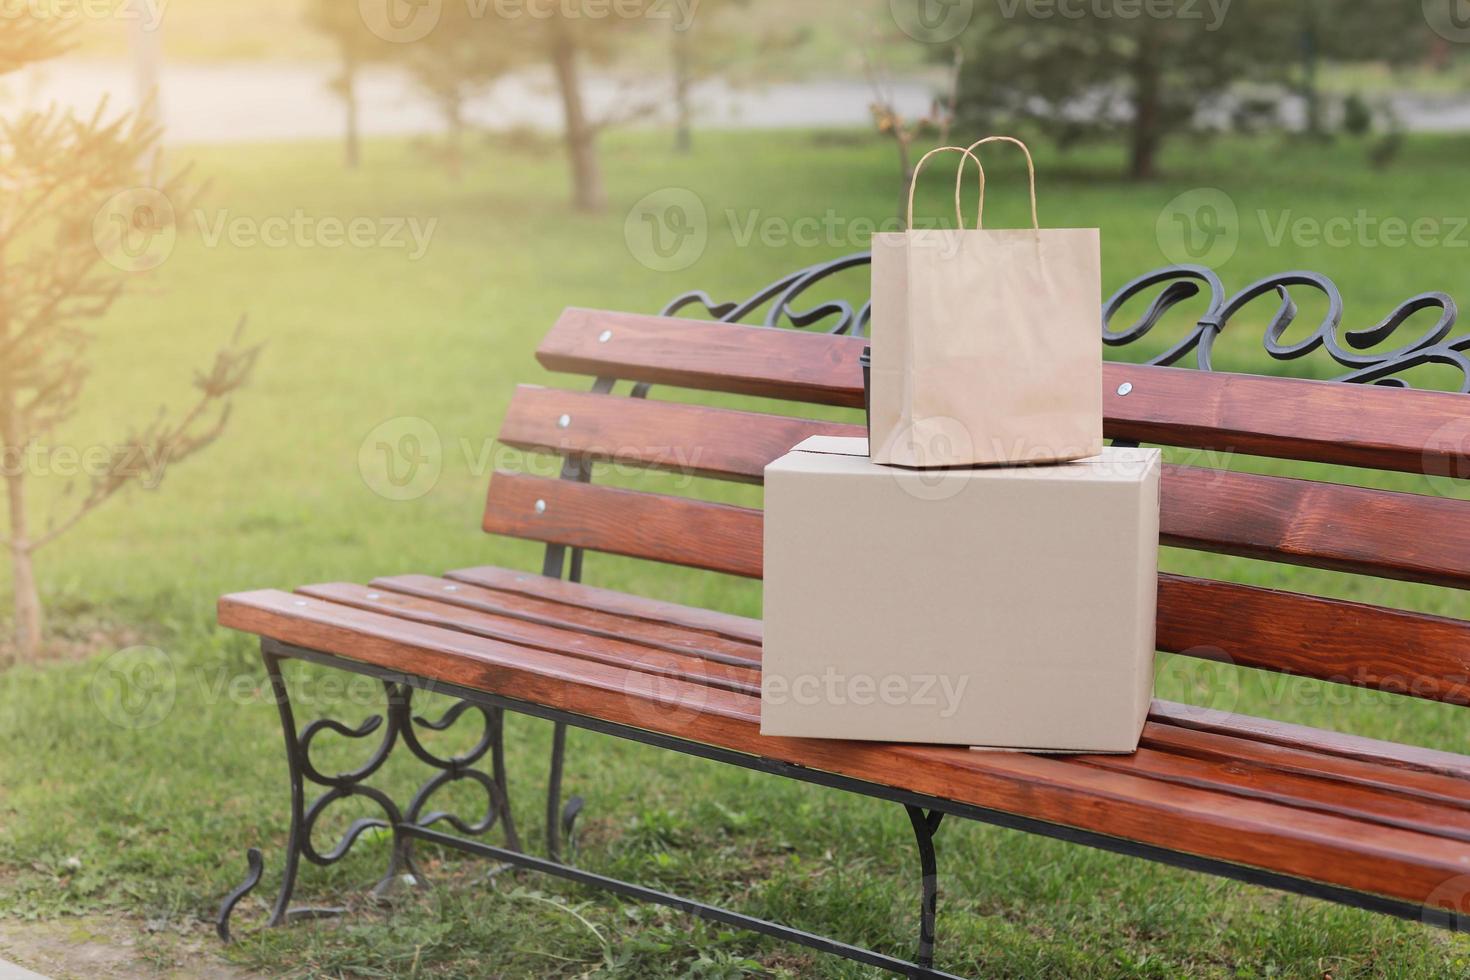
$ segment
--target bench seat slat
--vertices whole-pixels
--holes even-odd
[[[492,614],[380,588],[352,584],[334,583],[298,588],[300,594],[435,626],[629,669],[673,677],[758,697],[760,693],[759,667],[730,665],[691,653],[678,653],[617,639]]]
[[[670,677],[645,684],[644,673],[317,599],[269,590],[223,597],[219,610],[221,624],[297,645],[428,678],[827,771],[1194,854],[1259,867],[1410,901],[1422,901],[1447,878],[1470,871],[1470,847],[1439,832],[1431,833],[1212,788],[1100,768],[1097,757],[1051,757],[1014,753],[982,753],[960,748],[763,737],[759,735],[756,698]],[[1404,813],[1421,803],[1403,803]]]
[[[442,578],[418,575],[391,576],[374,579],[372,585],[379,589],[427,598],[500,617],[516,619],[605,638],[635,642],[644,646],[686,656],[699,656],[737,666],[759,668],[760,659],[759,641],[737,640],[675,623],[662,623],[564,601],[552,601],[529,594],[486,587],[475,582],[479,573],[504,572],[507,578],[543,579],[502,569],[471,569]]]
[[[1447,432],[1463,433],[1464,401],[1458,394],[1233,374],[1109,362],[1103,372],[1105,435],[1146,442],[1412,472],[1454,473],[1462,447]],[[821,404],[860,407],[863,403],[859,354],[867,341],[862,338],[668,317],[567,308],[538,348],[537,359],[550,370]],[[1117,393],[1125,381],[1131,386],[1125,396]]]
[[[1470,589],[1470,501],[1166,463],[1162,477],[1161,535],[1169,545]],[[765,466],[808,435],[862,436],[862,426],[627,397],[523,386],[516,390],[500,434],[501,441],[515,448],[578,455],[758,484]]]
[[[1330,814],[1349,815],[1358,820],[1454,838],[1470,845],[1470,810],[1459,803],[1449,804],[1352,782],[1307,775],[1255,764],[1245,760],[1224,760],[1177,755],[1145,746],[1130,755],[1099,755],[1086,757],[1086,763],[1108,771],[1136,774],[1184,786],[1213,790]]]
[[[1470,781],[1470,756],[1436,750],[1347,733],[1329,731],[1291,723],[1213,711],[1201,711],[1195,707],[1156,699],[1151,708],[1150,717],[1182,729],[1221,734],[1287,748],[1304,749],[1333,756]]]
[[[689,630],[711,634],[741,644],[741,650],[751,646],[756,647],[756,657],[762,638],[762,625],[760,620],[702,608],[683,605],[542,575],[490,566],[451,570],[445,577],[504,593],[557,603],[569,611],[590,610],[639,621],[651,628]]]
[[[1409,796],[1461,809],[1470,808],[1465,778],[1401,767],[1393,757],[1355,758],[1339,755],[1320,739],[1336,734],[1308,728],[1306,732],[1319,732],[1316,748],[1279,744],[1265,738],[1265,726],[1282,726],[1286,724],[1234,714],[1220,716],[1221,730],[1210,731],[1182,726],[1170,710],[1199,712],[1186,706],[1155,701],[1145,725],[1140,745],[1176,756],[1207,759],[1225,763],[1243,762],[1259,769],[1345,782],[1356,786]],[[1243,732],[1230,733],[1230,725],[1248,724],[1262,729],[1251,736]]]

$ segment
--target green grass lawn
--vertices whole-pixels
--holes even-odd
[[[264,845],[270,876],[235,919],[241,933],[265,910],[288,820],[279,728],[250,639],[212,626],[214,597],[226,591],[496,563],[535,568],[536,549],[477,531],[493,437],[514,383],[551,381],[532,361],[533,346],[566,304],[649,311],[694,286],[720,299],[743,296],[788,270],[864,247],[844,231],[809,246],[779,240],[790,218],[888,219],[896,197],[892,147],[857,134],[759,134],[701,134],[693,157],[669,156],[663,134],[619,135],[604,147],[611,208],[595,218],[569,212],[559,157],[495,144],[479,151],[462,183],[444,178],[404,143],[370,143],[362,171],[342,173],[333,144],[208,148],[186,154],[211,181],[203,221],[100,327],[87,411],[68,422],[55,444],[83,447],[118,439],[163,403],[184,402],[191,374],[244,311],[267,351],[221,442],[150,490],[132,491],[41,556],[40,575],[55,634],[94,653],[0,674],[0,914],[45,918],[101,912],[137,918],[142,943],[171,930],[204,936],[218,900],[243,874],[246,847]],[[992,976],[1463,976],[1470,968],[1470,943],[1431,929],[955,820],[940,835],[939,965],[956,973]],[[1367,171],[1360,148],[1235,141],[1171,147],[1165,182],[1122,184],[1115,154],[1039,155],[1043,223],[1102,226],[1106,288],[1167,262],[1155,231],[1168,202],[1199,187],[1225,190],[1239,218],[1239,245],[1219,268],[1230,288],[1285,268],[1319,269],[1342,286],[1349,325],[1370,326],[1411,293],[1462,285],[1470,234],[1452,227],[1466,212],[1462,169],[1470,138],[1414,138],[1393,170]],[[586,797],[580,864],[908,955],[914,941],[917,882],[910,828],[901,809],[573,731],[566,788]],[[364,898],[387,853],[378,838],[332,869],[303,868],[298,901],[352,905],[346,921],[250,934],[223,954],[242,965],[295,975],[582,976],[868,976],[845,964],[526,875],[483,876],[484,866],[424,850],[439,888],[400,902],[390,916]],[[1240,710],[1466,751],[1463,713],[1374,694],[1205,671],[1167,678],[1160,694],[1198,701],[1210,677],[1240,687]],[[1463,594],[1257,562],[1168,552],[1168,568],[1466,616]],[[312,237],[279,247],[208,240],[220,220],[302,217],[436,221],[428,249],[324,247]],[[708,245],[689,268],[661,273],[641,264],[625,240],[625,214],[643,195],[672,186],[695,192],[709,217]],[[359,449],[371,429],[400,416],[426,420],[440,438],[442,473],[431,492],[408,502],[379,497],[359,470]],[[757,615],[758,585],[591,555],[588,581]],[[161,648],[173,669],[173,699],[148,728],[111,723],[106,654],[134,641]],[[548,726],[511,719],[511,787],[518,822],[537,847]],[[1373,216],[1441,222],[1437,242],[1394,247],[1368,234],[1341,247],[1310,242],[1311,224],[1362,210]],[[1258,346],[1265,305],[1224,337],[1217,360],[1241,370],[1334,374],[1320,353],[1301,365],[1270,364]],[[354,723],[372,711],[370,689],[334,689],[303,669],[301,722],[324,712]],[[1017,224],[1023,214],[1022,172],[1000,152],[991,167],[991,225]],[[405,794],[426,772],[397,758],[380,782]],[[1360,482],[1428,492],[1422,479],[1333,471]],[[347,804],[318,830],[321,848],[356,814]],[[936,174],[920,206],[943,209],[946,179]],[[740,244],[750,219],[775,219],[774,233]],[[344,767],[364,746],[322,745]],[[1302,295],[1300,337],[1322,305]],[[1283,465],[1236,458],[1229,465],[1285,473]],[[723,498],[756,502],[756,490],[722,488]]]

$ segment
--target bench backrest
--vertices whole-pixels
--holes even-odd
[[[759,509],[590,483],[588,460],[604,460],[758,484],[765,465],[810,434],[862,435],[862,426],[613,394],[611,380],[684,388],[827,406],[862,407],[861,338],[798,330],[573,308],[564,312],[536,352],[547,369],[602,379],[591,392],[524,386],[516,390],[499,437],[508,446],[565,456],[571,480],[497,471],[490,486],[483,527],[492,533],[751,577],[762,574],[762,518]],[[1461,474],[1470,398],[1459,394],[1109,363],[1104,370],[1105,435],[1116,440],[1434,475],[1455,482]],[[1162,486],[1161,544],[1462,589],[1470,587],[1470,500],[1188,465],[1166,464]],[[1459,704],[1470,704],[1470,623],[1441,616],[1165,573],[1159,578],[1158,649]]]

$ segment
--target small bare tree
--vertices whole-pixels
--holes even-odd
[[[55,108],[24,112],[0,123],[0,461],[8,506],[8,532],[0,541],[11,559],[16,645],[22,657],[34,657],[42,643],[43,615],[32,562],[36,552],[76,526],[82,519],[129,484],[157,481],[165,467],[196,453],[220,434],[227,420],[230,395],[247,382],[260,348],[240,346],[240,330],[216,355],[211,368],[196,375],[194,404],[175,416],[164,411],[121,443],[87,457],[84,492],[76,493],[70,482],[59,497],[59,512],[37,525],[28,490],[43,468],[32,464],[50,452],[45,441],[73,414],[83,392],[90,325],[106,314],[128,283],[130,272],[150,268],[159,253],[154,245],[172,233],[172,202],[182,202],[187,190],[184,173],[165,178],[153,171],[159,132],[138,116],[108,120],[104,104],[89,118]],[[68,39],[47,20],[21,17],[0,19],[0,74],[59,53]]]
[[[394,45],[393,55],[405,66],[420,89],[431,98],[444,123],[443,144],[426,143],[432,155],[440,159],[451,179],[459,180],[464,169],[466,129],[471,125],[465,114],[471,100],[489,90],[496,81],[526,62],[526,55],[502,36],[506,33],[500,20],[475,9],[471,3],[447,4],[439,12],[434,29],[422,39],[406,44]]]
[[[864,71],[873,93],[870,109],[879,132],[893,139],[898,151],[901,178],[897,214],[901,226],[905,223],[909,188],[914,178],[914,157],[912,145],[919,136],[932,132],[937,135],[937,145],[947,145],[956,114],[959,81],[963,60],[963,49],[955,44],[947,76],[946,94],[942,100],[936,95],[925,115],[909,119],[898,110],[892,79],[885,65],[865,48],[863,56]]]
[[[354,170],[360,163],[360,94],[358,90],[361,71],[366,64],[384,57],[388,46],[370,31],[357,4],[331,0],[311,0],[305,10],[306,24],[333,41],[339,61],[336,71],[328,83],[330,90],[341,100],[344,112],[344,166]]]

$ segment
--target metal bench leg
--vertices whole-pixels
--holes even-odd
[[[568,852],[574,852],[574,824],[586,802],[581,796],[573,796],[563,808],[561,801],[566,739],[566,724],[556,721],[553,726],[553,742],[548,778],[546,812],[546,852],[551,861],[563,862],[563,842]],[[569,564],[567,581],[580,582],[582,577],[583,549],[552,544],[547,546],[543,561],[543,575],[560,579],[565,564]],[[569,458],[563,465],[562,478],[585,482],[591,478],[591,463]],[[610,389],[610,383],[600,390]],[[599,390],[600,382],[593,389]]]
[[[563,862],[563,841],[568,852],[575,853],[575,843],[574,834],[575,822],[585,803],[581,796],[574,795],[563,808],[561,804],[561,791],[565,753],[566,733],[566,723],[556,722],[553,729],[553,747],[548,781],[546,821],[547,854],[552,861]]]
[[[937,863],[933,838],[945,814],[936,810],[927,811],[916,805],[905,805],[919,848],[922,879],[922,889],[919,945],[915,962],[922,967],[932,967],[935,943],[937,908]]]
[[[563,845],[570,854],[575,852],[574,830],[576,820],[585,805],[584,798],[574,795],[563,808],[561,800],[566,738],[566,724],[555,721],[553,729],[553,742],[547,787],[546,824],[546,848],[549,859],[560,864],[563,860]],[[568,581],[581,582],[584,556],[584,549],[549,543],[544,551],[542,575],[560,579],[565,569]],[[591,482],[593,472],[591,458],[570,456],[564,460],[559,478],[580,482]],[[616,378],[600,377],[594,380],[590,391],[607,395],[614,386]]]
[[[291,795],[291,820],[282,880],[266,926],[273,927],[293,919],[338,914],[341,910],[335,908],[289,909],[299,868],[300,843],[304,817],[304,787],[300,761],[300,748],[287,689],[280,671],[279,658],[262,651],[262,656],[283,727]],[[236,905],[258,886],[263,873],[263,857],[259,848],[250,848],[247,853],[247,875],[244,881],[227,895],[222,902],[216,921],[216,932],[222,941],[230,942],[230,918]]]
[[[262,641],[262,656],[282,725],[291,791],[291,817],[282,881],[266,925],[272,927],[297,920],[341,914],[344,908],[292,908],[290,904],[302,857],[321,867],[340,861],[367,830],[384,828],[394,835],[387,870],[371,891],[375,898],[384,898],[396,884],[419,885],[423,880],[413,864],[412,838],[403,828],[447,823],[463,834],[481,836],[497,825],[503,825],[507,849],[519,852],[521,845],[510,811],[505,767],[502,708],[459,700],[435,721],[412,714],[413,687],[401,680],[382,679],[387,708],[353,728],[332,719],[317,719],[298,731],[281,667],[282,657],[270,651],[270,641]],[[367,783],[386,761],[400,738],[414,756],[438,771],[420,786],[403,811],[387,794]],[[381,731],[381,740],[369,759],[355,770],[329,775],[319,770],[311,760],[310,744],[325,729],[350,739],[363,739]],[[354,820],[331,850],[321,854],[312,843],[312,832],[321,814],[337,800],[355,796],[369,798],[383,811],[383,817]],[[466,711],[478,711],[484,719],[484,731],[476,745],[458,756],[446,757],[435,755],[419,739],[418,728],[441,732],[454,724]],[[487,796],[485,815],[473,823],[445,811],[424,812],[435,793],[449,783],[466,779],[481,784]],[[247,851],[247,878],[222,901],[215,928],[222,941],[230,941],[230,918],[236,906],[259,885],[265,865],[259,848]],[[308,807],[304,799],[308,781],[325,789]],[[488,752],[493,769],[490,775],[474,767]]]

